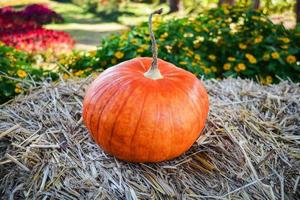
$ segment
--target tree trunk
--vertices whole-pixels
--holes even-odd
[[[253,0],[253,8],[255,9],[259,9],[260,5],[260,0]]]
[[[300,23],[300,0],[297,0],[296,5],[296,10],[295,8],[296,12],[296,20],[297,24]]]
[[[218,6],[221,6],[223,4],[227,4],[231,6],[233,6],[235,2],[235,0],[219,0],[218,2]]]
[[[175,12],[179,11],[179,6],[180,0],[170,0],[168,1],[170,10],[169,13]]]

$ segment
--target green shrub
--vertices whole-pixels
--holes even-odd
[[[42,81],[46,78],[56,79],[57,75],[53,72],[52,72],[32,67],[32,60],[25,53],[18,51],[11,47],[9,47],[0,42],[0,104],[8,100],[14,96],[18,94],[23,93],[29,88],[33,85],[40,81]]]
[[[300,81],[300,68],[299,64],[300,56],[300,33],[293,30],[287,30],[281,25],[274,25],[268,18],[258,11],[252,10],[248,10],[238,7],[231,7],[223,6],[223,7],[210,10],[198,16],[180,19],[169,20],[165,22],[161,20],[155,20],[153,25],[155,30],[155,34],[159,48],[159,57],[176,65],[190,71],[198,76],[204,76],[204,78],[222,78],[231,76],[235,77],[250,78],[258,80],[265,84],[279,81],[277,76],[285,79],[289,77],[294,81]],[[89,69],[97,70],[106,68],[129,59],[140,56],[151,56],[150,47],[150,40],[147,22],[141,25],[119,35],[112,35],[102,41],[102,42],[93,56],[88,54],[77,58],[75,62],[66,66],[74,71]]]

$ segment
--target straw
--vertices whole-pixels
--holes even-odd
[[[82,122],[82,102],[85,90],[92,78],[73,81],[61,81],[55,84],[45,84],[35,89],[27,96],[20,96],[0,108],[0,195],[6,199],[166,199],[299,199],[300,195],[300,99],[300,85],[285,81],[277,85],[263,86],[249,80],[233,79],[205,81],[205,85],[210,95],[210,112],[206,127],[202,134],[189,151],[174,160],[153,164],[135,164],[121,161],[105,153],[91,138]]]

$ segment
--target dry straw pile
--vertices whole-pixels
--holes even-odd
[[[60,82],[57,86],[49,85],[33,91],[27,97],[20,97],[6,105],[2,106],[0,112],[0,145],[1,150],[0,171],[0,195],[6,199],[115,199],[300,199],[300,193],[300,100],[300,85],[286,82],[270,86],[262,86],[247,80],[228,79],[223,81],[207,81],[206,86],[210,95],[211,107],[208,122],[204,133],[186,154],[174,160],[157,164],[136,164],[126,163],[104,153],[92,140],[82,122],[81,114],[82,100],[88,80],[83,80],[75,82]]]

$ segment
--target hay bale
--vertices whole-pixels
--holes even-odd
[[[187,153],[174,160],[155,164],[138,164],[126,163],[104,153],[92,140],[82,122],[81,113],[82,103],[85,87],[89,81],[85,80],[74,82],[61,82],[56,85],[48,85],[34,91],[26,97],[20,97],[6,105],[2,106],[0,112],[0,138],[1,142],[0,181],[0,196],[11,199],[34,199],[113,199],[230,199],[299,199],[300,195],[299,187],[300,151],[300,84],[282,82],[277,85],[263,86],[248,80],[230,79],[221,81],[205,81],[206,86],[209,92],[211,105],[209,117],[204,133]]]

